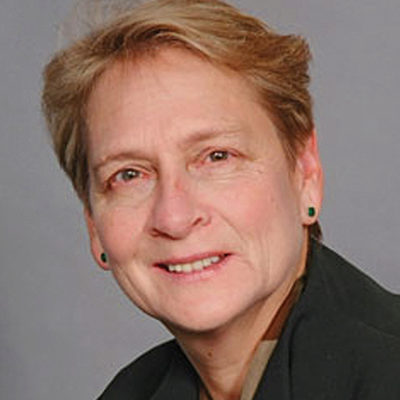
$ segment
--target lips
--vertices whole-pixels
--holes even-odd
[[[189,274],[202,271],[214,265],[219,263],[225,259],[229,254],[225,253],[215,253],[213,254],[207,254],[200,256],[177,259],[166,260],[155,264],[156,266],[165,270],[171,273],[178,274]]]

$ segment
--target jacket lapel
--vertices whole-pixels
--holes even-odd
[[[331,302],[327,301],[327,286],[321,274],[319,263],[319,244],[313,244],[311,259],[308,264],[307,279],[304,291],[299,300],[294,307],[286,323],[276,348],[271,357],[253,400],[338,400],[347,400],[353,397],[355,370],[354,356],[348,343],[357,343],[357,338],[351,337],[357,333],[350,333],[346,320]]]
[[[183,353],[177,345],[176,348],[176,354],[172,359],[172,361],[168,371],[160,385],[150,400],[173,400],[177,399],[192,400],[198,400],[198,379],[196,373]]]

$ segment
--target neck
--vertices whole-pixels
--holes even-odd
[[[199,374],[203,382],[214,400],[221,399],[227,400],[239,398],[252,356],[257,346],[263,335],[266,325],[255,316],[247,314],[230,326],[222,328],[194,338],[190,337],[180,337],[178,340],[193,365]],[[258,311],[261,315],[261,310],[251,310],[255,315]],[[258,308],[263,308],[260,304]]]
[[[304,272],[306,255],[306,250],[300,264],[295,273],[284,282],[279,289],[266,299],[256,304],[250,309],[227,324],[214,330],[200,333],[187,332],[171,329],[188,358],[197,371],[201,379],[211,396],[213,400],[239,400],[242,389],[253,355],[262,339],[271,340],[278,339],[280,332],[293,304],[297,298],[298,292],[295,283]]]

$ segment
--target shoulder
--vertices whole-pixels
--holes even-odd
[[[328,399],[350,398],[359,399],[381,399],[392,400],[400,398],[400,383],[398,375],[400,360],[400,297],[386,290],[356,267],[327,247],[314,243],[308,265],[308,271],[304,290],[289,319],[281,341],[281,355],[290,354],[291,374],[293,378],[294,391],[299,394],[299,398],[320,398],[326,396],[326,388],[330,387]]]
[[[174,358],[180,351],[176,341],[172,340],[156,347],[150,350],[138,358],[119,372],[107,387],[98,400],[122,400],[126,399],[133,400],[146,400],[150,398],[157,389],[167,373]]]
[[[384,393],[385,388],[391,386],[391,393],[396,389],[396,394],[400,396],[400,386],[398,378],[398,370],[400,363],[400,296],[389,292],[359,269],[333,251],[324,246],[319,246],[312,257],[310,276],[311,295],[308,300],[310,305],[315,311],[317,320],[316,325],[323,332],[319,332],[321,343],[332,350],[330,356],[342,361],[337,363],[344,369],[345,361],[351,365],[351,370],[349,374],[363,382],[360,387],[368,391],[379,390]]]
[[[318,245],[313,262],[316,266],[319,283],[325,294],[326,300],[329,304],[329,308],[334,312],[338,313],[350,324],[361,324],[367,330],[371,330],[384,336],[393,337],[400,341],[400,296],[389,292],[359,269],[339,255],[325,246]]]

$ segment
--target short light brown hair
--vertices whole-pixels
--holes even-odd
[[[308,87],[309,83],[308,66],[311,57],[308,45],[301,36],[278,34],[261,21],[219,0],[153,0],[132,7],[112,20],[56,54],[44,70],[43,109],[55,150],[61,166],[70,178],[77,194],[89,209],[89,180],[86,143],[86,108],[90,94],[100,75],[115,61],[136,58],[157,52],[160,47],[175,46],[185,49],[217,65],[227,67],[241,75],[254,87],[262,104],[275,124],[289,162],[293,165],[298,153],[313,130],[312,102]],[[308,232],[319,239],[321,235],[319,224],[315,223]]]

